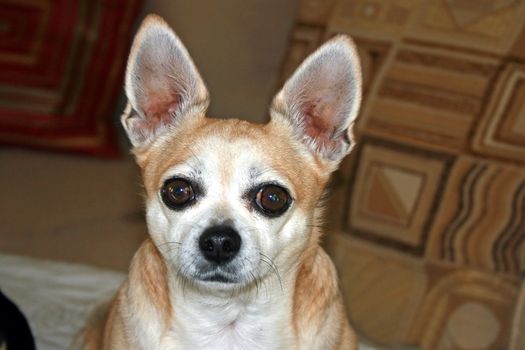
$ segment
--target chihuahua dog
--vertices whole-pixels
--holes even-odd
[[[356,349],[356,338],[347,320],[338,286],[335,268],[319,244],[322,233],[319,224],[322,212],[320,201],[330,175],[353,146],[351,128],[358,113],[361,97],[361,69],[354,44],[348,37],[338,36],[329,41],[305,60],[274,99],[270,111],[271,121],[263,126],[245,121],[210,119],[205,116],[209,102],[207,89],[187,51],[170,27],[158,16],[150,15],[143,22],[134,40],[127,66],[125,88],[129,103],[122,118],[122,123],[133,146],[133,152],[141,169],[146,195],[146,213],[149,236],[133,258],[128,278],[117,294],[104,320],[85,331],[83,347],[87,349],[287,349]]]

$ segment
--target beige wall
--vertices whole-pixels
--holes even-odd
[[[258,121],[266,121],[268,105],[276,88],[276,83],[296,11],[297,0],[184,0],[148,0],[145,6],[145,13],[157,13],[166,19],[172,26],[188,48],[209,88],[212,100],[209,113],[213,117],[233,117]]]

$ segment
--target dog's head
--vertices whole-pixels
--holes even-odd
[[[129,105],[122,119],[142,172],[146,190],[147,218],[150,235],[172,271],[204,288],[223,289],[248,285],[273,274],[278,269],[285,270],[296,265],[300,255],[310,246],[316,245],[319,233],[316,228],[320,199],[329,176],[352,147],[351,126],[358,112],[361,96],[361,79],[359,63],[353,43],[346,37],[336,37],[317,50],[303,63],[275,97],[270,111],[271,121],[263,126],[237,120],[222,120],[206,118],[205,113],[208,106],[208,92],[195,66],[183,45],[164,21],[157,16],[149,16],[142,25],[134,41],[127,68],[126,89]]]

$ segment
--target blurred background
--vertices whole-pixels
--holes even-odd
[[[351,321],[364,340],[383,349],[476,350],[525,348],[525,0],[227,0],[223,1],[203,0],[0,0],[0,288],[22,305],[43,349],[58,349],[93,305],[112,292],[122,279],[133,254],[146,235],[139,174],[118,121],[124,103],[122,76],[132,36],[144,15],[153,11],[166,19],[187,46],[211,92],[210,116],[266,122],[271,98],[300,62],[325,40],[338,33],[351,34],[358,46],[364,74],[364,101],[355,131],[358,145],[334,176],[326,225],[331,230],[323,243],[336,263]],[[83,307],[72,301],[81,295],[87,300]]]

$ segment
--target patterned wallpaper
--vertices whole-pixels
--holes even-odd
[[[339,233],[327,237],[327,246],[338,266],[352,322],[363,335],[380,344],[393,346],[410,345],[423,349],[453,350],[525,349],[525,325],[524,294],[525,261],[525,0],[389,0],[303,0],[282,74],[283,81],[307,54],[332,35],[345,32],[353,37],[360,51],[365,81],[365,96],[357,128],[358,146],[339,172],[328,225]]]

